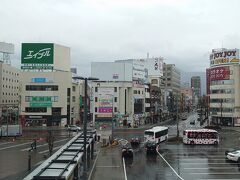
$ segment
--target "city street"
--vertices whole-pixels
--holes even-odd
[[[28,168],[28,155],[31,155],[31,163],[32,169],[38,165],[45,160],[44,156],[48,156],[49,153],[48,144],[44,138],[41,140],[37,142],[37,145],[36,150],[28,151],[31,149],[31,145],[33,141],[28,138],[24,137],[21,138],[17,138],[17,140],[13,141],[0,140],[0,179],[9,179],[7,180],[13,179],[11,180],[18,179],[22,179],[25,175],[29,173]],[[61,147],[68,142],[75,133],[76,132],[74,132],[70,134],[70,138],[67,136],[69,136],[68,132],[64,129],[63,129],[59,131],[55,131],[54,137],[55,137],[53,149],[53,152],[57,151]],[[32,135],[34,138],[34,131],[29,132],[27,133],[29,137]],[[46,135],[42,135],[43,138]]]
[[[240,170],[237,164],[233,162],[230,162],[225,159],[225,150],[231,148],[240,146],[239,137],[240,139],[240,133],[233,130],[223,129],[219,131],[220,135],[220,143],[218,146],[208,145],[197,145],[193,146],[185,145],[181,142],[168,142],[160,144],[160,149],[159,153],[163,156],[157,155],[147,156],[145,150],[142,148],[138,148],[134,150],[134,155],[133,162],[126,163],[127,178],[131,180],[140,179],[144,180],[147,179],[167,179],[165,180],[174,179],[183,179],[187,180],[198,179],[240,179]],[[200,127],[200,124],[197,120],[197,114],[191,114],[187,120],[183,121],[179,121],[179,125],[180,135],[182,135],[183,128],[184,129]],[[132,130],[131,133],[126,133],[124,136],[122,132],[119,132],[119,137],[123,137],[128,138],[136,136],[142,138],[144,134],[140,135],[143,130]],[[169,133],[170,137],[176,134],[176,125],[173,125],[173,123],[169,123]],[[190,125],[189,121],[196,118],[196,125]],[[119,162],[121,159],[119,156]]]

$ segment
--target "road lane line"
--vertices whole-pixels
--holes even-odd
[[[240,180],[238,179],[196,179],[199,180]]]
[[[124,156],[122,159],[123,163],[123,167],[125,180],[127,180],[127,176],[126,169]]]
[[[6,142],[4,143],[0,143],[0,145],[6,145],[4,144],[14,143],[12,142]]]
[[[28,143],[24,143],[15,145],[2,148],[0,148],[0,150],[3,150],[12,148],[21,146],[33,143],[31,142],[26,142]]]
[[[206,164],[206,162],[181,162],[181,164]],[[231,164],[231,165],[235,164],[236,166],[236,163],[226,163],[228,162],[224,163],[208,163],[207,161],[207,164]]]
[[[175,158],[181,161],[207,161],[205,160],[209,161],[213,161],[216,160],[221,161],[225,161],[226,159],[225,158],[219,159],[213,159],[209,158],[205,157],[207,158],[201,158],[203,159],[198,158],[200,159],[196,158],[197,159],[193,158],[188,159],[184,158]]]
[[[240,167],[213,167],[199,168],[195,168],[189,167],[191,168],[182,168],[185,169],[193,170],[202,169],[237,169]]]
[[[48,144],[49,143],[44,143],[46,144],[39,145],[38,144],[36,148],[43,147],[43,146],[47,146]],[[67,138],[64,139],[56,141],[53,142],[56,143],[67,140],[69,139]],[[21,151],[27,151],[31,148],[29,147],[27,148],[21,149]]]
[[[201,174],[214,175],[240,175],[240,173],[234,172],[219,172],[213,173],[205,172],[207,173],[203,172],[196,172],[190,173],[190,172],[187,174],[194,174],[192,175],[197,174]]]
[[[159,144],[156,149],[156,150],[159,155],[165,162],[172,170],[176,175],[179,179],[184,180],[174,169],[167,161],[159,152],[158,150],[159,148]]]
[[[88,180],[90,180],[94,169],[95,169],[97,160],[98,160],[98,157],[101,150],[98,151],[98,152],[95,160],[92,168],[90,173],[88,177]]]
[[[48,152],[50,150],[45,150],[43,151],[37,152],[41,154]],[[55,147],[52,149],[55,150],[61,148],[63,145]]]

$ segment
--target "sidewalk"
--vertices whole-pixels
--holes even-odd
[[[93,167],[93,170],[88,179],[89,180],[113,180],[111,179],[117,180],[121,180],[125,179],[124,174],[123,165],[121,157],[121,153],[119,147],[106,147],[104,148],[100,148],[100,151],[97,157],[95,167]]]

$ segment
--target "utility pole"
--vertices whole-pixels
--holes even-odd
[[[176,104],[177,108],[176,106],[177,110],[177,138],[179,138],[179,124],[178,111],[178,96],[177,99],[177,106]]]
[[[222,107],[223,99],[221,99],[221,111],[220,124],[222,123],[222,112],[223,108]]]

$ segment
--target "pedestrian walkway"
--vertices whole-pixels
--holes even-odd
[[[119,147],[110,148],[106,147],[108,148],[101,148],[97,158],[95,166],[93,171],[92,174],[90,174],[89,180],[113,180],[111,179],[118,180],[123,180],[125,179],[124,174],[123,165],[121,157],[121,153]]]

